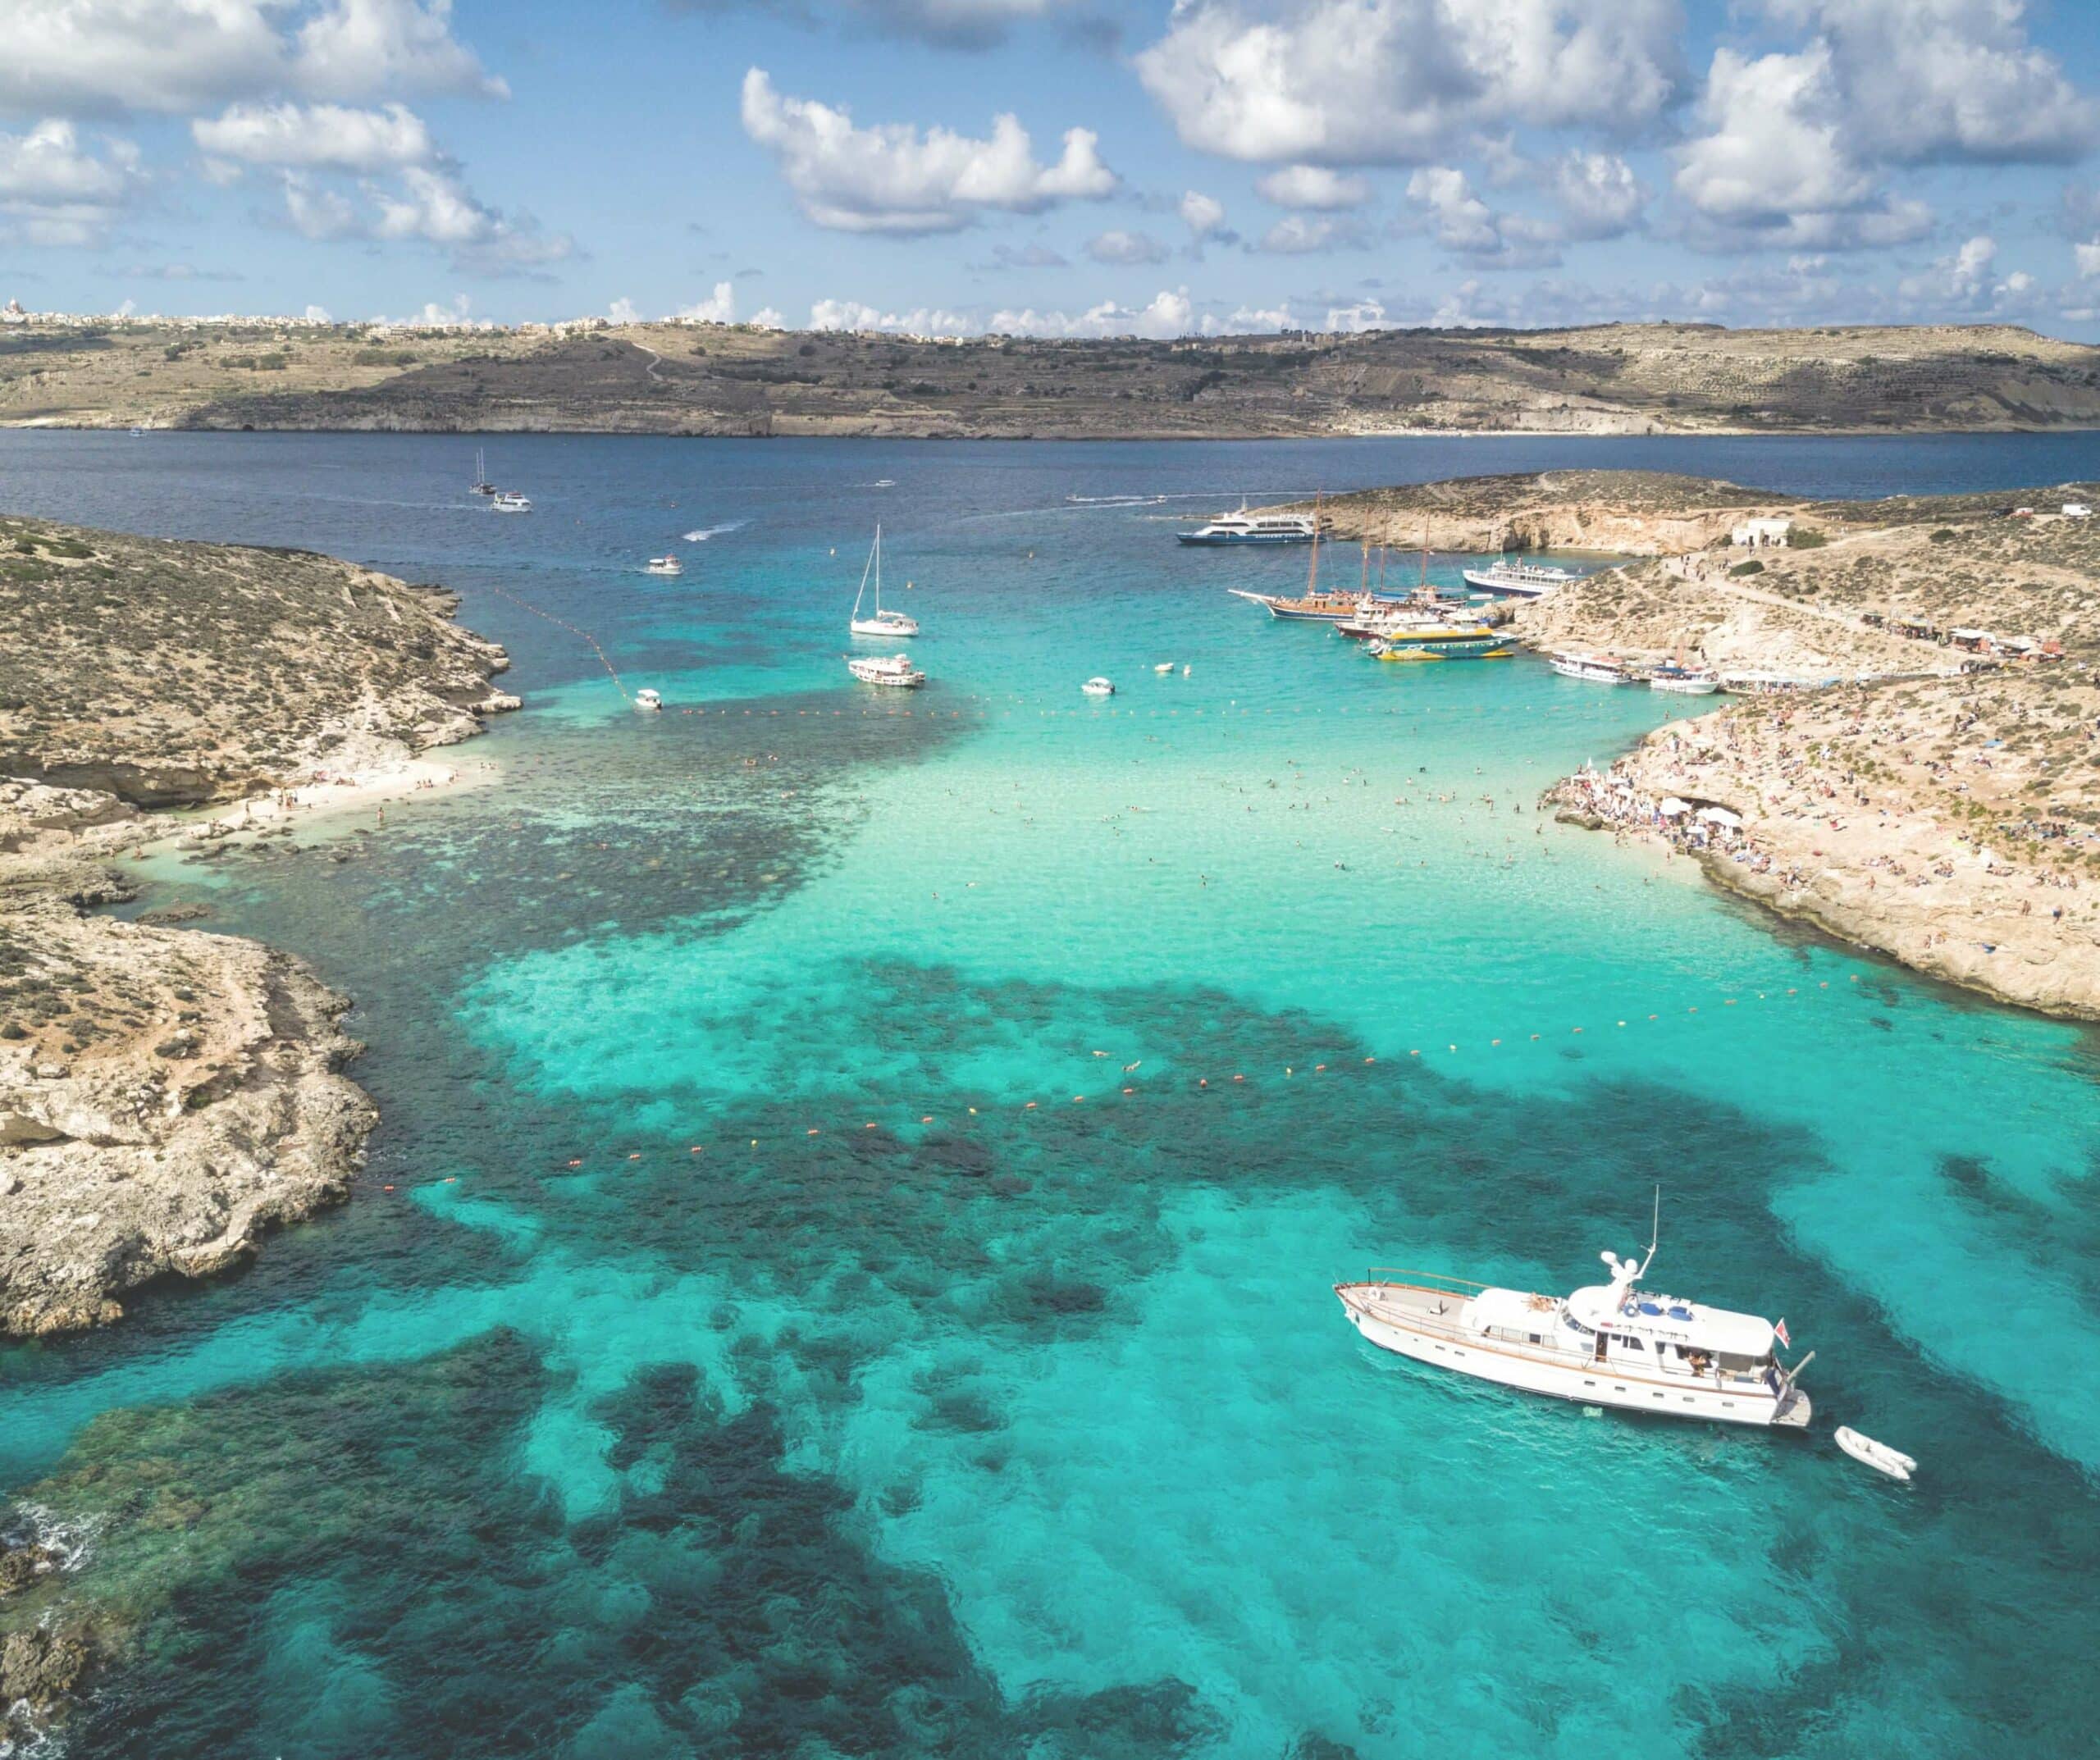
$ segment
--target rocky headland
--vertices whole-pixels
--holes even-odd
[[[450,599],[345,563],[306,554],[166,542],[0,518],[0,1333],[50,1334],[116,1319],[125,1291],[161,1275],[203,1276],[246,1256],[264,1231],[343,1198],[377,1114],[340,1069],[358,1049],[338,1024],[349,1005],[293,957],[243,938],[89,913],[130,893],[112,859],[171,830],[156,809],[286,796],[323,776],[348,780],[405,774],[419,751],[472,736],[486,714],[517,704],[490,683],[507,657],[450,622]]]
[[[1238,438],[1486,431],[1597,434],[2002,431],[2100,426],[2100,350],[2004,324],[1734,331],[1701,324],[1623,324],[1562,330],[1422,329],[1178,339],[941,338],[679,323],[465,328],[34,318],[0,329],[0,426],[987,438]]]
[[[1688,852],[1719,884],[1938,978],[2052,1014],[2100,1019],[2100,519],[2077,511],[2100,501],[2094,486],[2074,484],[2006,495],[1823,503],[1676,478],[1579,474],[1428,486],[1335,503],[1335,523],[1401,540],[1432,505],[1450,509],[1428,541],[1464,549],[1519,547],[1513,539],[1571,549],[1605,531],[1632,560],[1515,609],[1513,627],[1534,648],[1608,654],[1640,668],[1674,661],[1718,672],[1747,694],[1713,698],[1714,711],[1656,731],[1604,773],[1580,772],[1548,792],[1564,817]],[[1750,549],[1728,542],[1732,527],[1750,516],[1788,520],[1785,540]]]

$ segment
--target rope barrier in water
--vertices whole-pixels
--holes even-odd
[[[1240,1092],[1258,1096],[1264,1091],[1261,1072],[1237,1071],[1213,1078],[1208,1074],[1183,1077],[1173,1086],[1141,1088],[1134,1083],[1112,1084],[1115,1092],[1073,1093],[1066,1099],[1014,1099],[998,1105],[969,1106],[947,1118],[906,1107],[892,1124],[968,1128],[966,1120],[1002,1115],[1018,1121],[1030,1114],[1082,1106],[1121,1108],[1121,1101]],[[856,1118],[803,1128],[799,1135],[749,1136],[746,1129],[726,1131],[718,1142],[689,1142],[686,1156],[704,1156],[712,1148],[770,1149],[829,1135],[888,1128],[880,1119],[866,1119],[864,1112]],[[1350,1069],[1379,1065],[1379,1056],[1366,1056],[1356,1065],[1340,1062],[1284,1065],[1279,1080],[1295,1082],[1308,1076],[1338,1075]],[[1801,996],[1803,986],[1722,998],[1723,1007]],[[614,1149],[600,1151],[609,1167],[650,1159],[644,1151]],[[1615,1029],[1663,1021],[1664,1010],[1614,1020]],[[578,1156],[568,1160],[555,1174],[582,1171],[595,1156]],[[1446,1041],[1442,1055],[1464,1056],[1477,1054],[1480,1041],[1469,1048]],[[1425,1057],[1425,1049],[1417,1046],[1404,1054],[1412,1060]],[[1490,1049],[1504,1046],[1505,1038],[1495,1036],[1485,1042]],[[1147,1060],[1138,1059],[1121,1072],[1128,1076]],[[1533,1031],[1526,1043],[1543,1042],[1545,1034]],[[1687,1005],[1682,1012],[1690,1016],[1701,1013],[1699,1005]],[[1819,980],[1815,990],[1831,990],[1831,980]],[[1585,1027],[1572,1026],[1568,1036],[1582,1036]],[[458,1176],[449,1176],[437,1183],[454,1183]],[[1848,983],[1859,984],[1860,974],[1851,973]],[[1113,1054],[1096,1051],[1093,1056],[1106,1059]],[[387,1183],[381,1189],[393,1192],[396,1186]],[[1437,1056],[1433,1045],[1427,1055]]]

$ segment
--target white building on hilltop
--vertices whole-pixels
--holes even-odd
[[[1751,518],[1733,529],[1730,535],[1730,544],[1736,546],[1753,548],[1783,545],[1787,543],[1792,522],[1786,518]]]

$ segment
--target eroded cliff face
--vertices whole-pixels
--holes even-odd
[[[159,1275],[204,1276],[241,1260],[269,1230],[345,1197],[377,1113],[340,1070],[358,1049],[339,1025],[349,1005],[294,957],[245,939],[89,914],[127,893],[108,861],[155,834],[150,809],[273,791],[325,773],[379,771],[480,730],[483,714],[517,704],[490,683],[506,656],[448,621],[452,600],[345,563],[311,554],[152,540],[0,519],[0,1333],[44,1334],[103,1324],[121,1315],[124,1293]]]
[[[358,1048],[337,1024],[349,1005],[290,956],[244,939],[89,916],[84,908],[121,894],[64,828],[25,832],[30,814],[50,824],[58,791],[18,783],[0,787],[0,833],[16,846],[0,863],[0,1333],[42,1334],[101,1325],[120,1316],[123,1293],[158,1275],[204,1276],[240,1261],[272,1225],[296,1220],[345,1196],[377,1110],[340,1071]],[[101,816],[110,797],[72,793],[84,817]]]

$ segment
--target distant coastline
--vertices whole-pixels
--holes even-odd
[[[2100,349],[2002,325],[1740,331],[1688,324],[1614,325],[1557,331],[1383,331],[1139,340],[958,339],[692,323],[425,327],[277,321],[90,320],[25,317],[0,328],[0,426],[101,429],[998,440],[1551,437],[2060,432],[2100,428]]]

